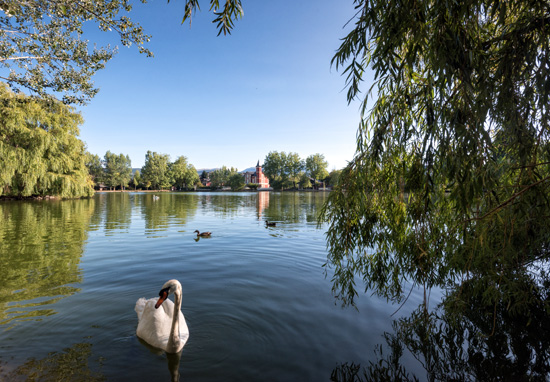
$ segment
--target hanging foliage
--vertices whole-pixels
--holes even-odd
[[[510,312],[524,312],[548,278],[550,245],[550,3],[543,1],[475,1],[453,2],[427,1],[356,1],[355,27],[344,39],[332,62],[346,69],[349,100],[360,98],[363,106],[356,155],[340,176],[338,186],[330,196],[323,216],[331,223],[327,235],[329,252],[327,267],[334,270],[334,292],[346,303],[352,303],[357,294],[356,284],[361,278],[365,287],[393,301],[403,301],[412,286],[443,288],[448,292],[445,307],[461,309],[473,298],[488,306],[505,305]],[[374,71],[374,80],[370,92],[361,94],[367,67]],[[375,101],[370,110],[366,104],[372,91]]]
[[[85,151],[84,144],[78,137],[79,132],[78,125],[83,122],[81,115],[59,101],[42,99],[14,93],[4,84],[0,84],[0,196],[9,196],[20,197],[53,195],[65,198],[89,196],[93,194],[92,183],[85,165]]]

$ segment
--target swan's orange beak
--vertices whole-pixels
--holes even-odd
[[[159,298],[156,304],[155,303],[155,308],[158,309],[163,302],[167,299],[168,295],[168,290],[162,290],[159,294],[160,297]]]

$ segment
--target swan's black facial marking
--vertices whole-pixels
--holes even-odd
[[[170,290],[170,287],[169,287],[162,289],[159,293],[159,297],[162,297],[164,293],[169,294]]]
[[[159,298],[156,304],[155,303],[155,308],[158,309],[162,303],[166,300],[169,294],[170,288],[163,288],[159,293]]]

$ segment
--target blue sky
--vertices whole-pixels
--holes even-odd
[[[231,35],[218,37],[208,2],[202,0],[202,11],[196,13],[191,23],[181,24],[184,1],[152,1],[146,5],[137,4],[131,15],[133,20],[139,22],[152,39],[148,46],[155,54],[154,59],[139,54],[136,48],[119,47],[119,53],[93,79],[100,92],[89,104],[81,109],[85,122],[81,127],[81,139],[86,142],[89,151],[102,157],[108,149],[117,154],[129,154],[133,167],[142,167],[147,150],[170,155],[172,161],[182,154],[197,168],[235,167],[241,170],[254,165],[271,151],[297,152],[303,159],[314,153],[325,154],[330,170],[344,167],[354,154],[359,116],[358,103],[347,104],[345,78],[330,65],[331,58],[351,25],[343,27],[354,14],[352,1],[314,0],[243,1],[244,15],[237,23]],[[90,35],[89,40],[121,45],[115,36],[97,32]]]

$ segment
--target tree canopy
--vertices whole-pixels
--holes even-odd
[[[282,189],[290,187],[296,188],[296,183],[299,182],[301,187],[312,187],[310,177],[317,180],[324,180],[328,175],[326,168],[328,164],[325,159],[323,154],[315,154],[308,156],[304,161],[297,153],[289,152],[290,153],[273,151],[267,154],[263,165],[263,171],[269,179],[274,188]]]
[[[190,164],[185,156],[179,156],[176,160],[169,165],[170,177],[172,180],[173,185],[179,189],[182,189],[186,187],[191,187],[195,185],[200,182],[199,176],[194,166]]]
[[[102,183],[104,181],[105,175],[103,164],[100,157],[96,154],[92,154],[88,152],[86,154],[86,167],[87,167],[92,180],[96,184]]]
[[[92,183],[86,165],[86,154],[83,142],[78,137],[78,126],[82,121],[81,115],[59,101],[41,99],[11,92],[5,84],[0,84],[0,195],[21,197],[54,195],[69,198],[93,195]]]
[[[329,254],[327,266],[334,269],[334,290],[344,303],[352,303],[357,294],[355,275],[362,279],[365,287],[393,301],[401,301],[407,294],[406,285],[442,288],[448,292],[445,307],[459,310],[474,296],[489,307],[504,304],[510,312],[527,311],[548,280],[550,237],[550,144],[549,111],[550,75],[550,3],[527,0],[507,2],[493,0],[457,2],[415,1],[398,5],[394,2],[356,0],[355,27],[343,40],[332,62],[347,75],[348,100],[361,99],[362,113],[355,157],[341,173],[338,186],[330,196],[323,214],[330,226],[327,234]],[[361,93],[367,68],[374,70],[374,81],[368,92]],[[375,103],[368,110],[367,101],[374,92]]]
[[[337,185],[338,184],[338,180],[342,171],[343,170],[332,170],[329,174],[327,178],[328,184],[331,186]]]
[[[305,163],[305,168],[310,177],[316,180],[322,180],[326,178],[329,174],[327,170],[328,164],[323,154],[316,153],[306,158]]]
[[[169,155],[148,151],[145,158],[145,163],[141,170],[141,178],[142,182],[147,184],[155,189],[161,189],[169,187],[171,183],[169,168],[170,159]]]
[[[269,152],[264,160],[263,169],[264,172],[270,181],[274,188],[282,189],[296,184],[300,180],[304,167],[304,163],[297,153],[288,152],[290,153],[272,151],[274,152]]]
[[[121,154],[117,155],[108,151],[107,151],[104,157],[104,177],[105,185],[112,188],[119,187],[123,190],[129,183],[132,177],[132,172],[131,161],[128,155]]]
[[[209,173],[210,182],[213,189],[221,188],[224,186],[229,186],[231,177],[235,174],[238,174],[238,170],[232,167],[230,168],[223,166],[222,167],[213,171]],[[239,174],[239,176],[243,176]]]
[[[5,0],[0,3],[0,71],[0,78],[15,89],[27,89],[42,97],[49,96],[57,97],[61,95],[65,103],[84,103],[93,97],[99,90],[93,87],[92,76],[110,60],[116,52],[116,48],[106,47],[89,48],[89,41],[82,38],[84,25],[89,22],[95,22],[100,30],[117,32],[124,46],[138,45],[139,51],[148,55],[153,55],[144,45],[150,38],[143,33],[142,27],[132,21],[128,15],[132,8],[131,0],[98,0],[94,1],[72,0],[43,1],[35,0],[22,1],[14,0]]]
[[[133,182],[134,189],[137,189],[138,186],[141,182],[141,174],[139,170],[136,170],[133,175],[132,184]]]
[[[245,181],[243,175],[237,172],[234,172],[229,178],[229,179],[228,183],[232,190],[234,191],[238,191],[244,189],[245,185]]]

